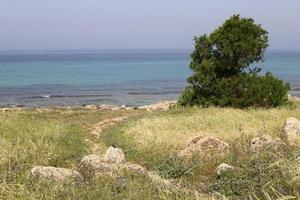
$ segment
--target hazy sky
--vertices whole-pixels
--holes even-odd
[[[0,0],[0,50],[77,49],[169,49],[174,48],[178,49],[193,48],[193,36],[209,33],[231,15],[238,13],[246,17],[252,17],[265,28],[269,31],[271,49],[300,49],[300,0],[104,0]]]

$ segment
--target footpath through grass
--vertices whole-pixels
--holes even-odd
[[[16,110],[0,111],[0,199],[8,200],[13,199],[80,199],[148,199],[154,198],[158,199],[160,194],[165,193],[166,198],[173,195],[166,192],[157,192],[156,186],[143,176],[128,175],[128,184],[121,180],[116,180],[109,177],[104,177],[88,182],[84,182],[76,184],[59,184],[51,182],[37,182],[30,177],[30,171],[33,166],[40,165],[77,169],[82,156],[89,154],[90,148],[85,142],[86,137],[90,137],[95,140],[89,133],[91,125],[103,120],[123,116],[131,116],[140,115],[141,111],[109,111],[56,109],[58,110]]]

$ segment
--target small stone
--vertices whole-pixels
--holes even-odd
[[[256,152],[261,150],[264,149],[269,148],[271,147],[276,149],[277,147],[284,143],[278,138],[273,139],[270,135],[261,135],[263,136],[253,138],[251,141],[251,145],[250,149],[252,152]]]
[[[190,141],[187,147],[178,154],[179,157],[189,157],[195,154],[201,154],[208,150],[213,150],[217,152],[218,153],[222,154],[226,153],[229,149],[229,144],[215,137],[211,136],[207,136],[203,137],[204,136],[199,136],[190,140]]]
[[[104,157],[104,159],[106,162],[110,162],[118,164],[125,162],[125,156],[122,150],[122,149],[119,148],[109,147]]]
[[[120,108],[124,110],[133,110],[135,109],[129,106],[124,104],[125,105],[121,105]]]
[[[58,182],[72,181],[77,180],[77,181],[81,179],[80,173],[75,170],[68,169],[64,168],[59,168],[47,166],[35,166],[31,171],[31,175],[35,178],[43,179],[47,179],[52,180]]]
[[[218,175],[222,175],[222,174],[235,169],[234,168],[234,167],[225,163],[220,164],[217,168],[216,171],[216,172]]]

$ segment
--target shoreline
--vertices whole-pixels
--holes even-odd
[[[4,107],[0,107],[0,111],[7,110],[36,110],[34,109],[41,110],[47,110],[66,109],[70,109],[68,110],[75,109],[80,109],[101,110],[109,110],[113,111],[118,110],[149,110],[147,111],[156,110],[162,110],[164,111],[169,109],[169,107],[176,104],[177,100],[163,100],[155,103],[138,106],[134,107],[135,106],[130,106],[125,104],[121,105],[109,104],[84,104],[80,106],[63,106],[35,107],[31,107],[23,105],[22,104]],[[298,96],[294,96],[290,94],[288,94],[288,99],[294,101],[300,101],[300,97]]]
[[[144,105],[136,107],[128,106],[130,105],[125,105],[101,104],[84,104],[80,106],[61,106],[41,107],[28,107],[24,105],[17,105],[13,107],[1,107],[0,109],[1,111],[12,110],[47,110],[66,109],[70,110],[74,109],[78,109],[97,110],[109,110],[113,111],[120,110],[148,110],[146,111],[160,110],[164,111],[168,110],[171,106],[176,104],[177,100],[167,100],[163,101],[160,101],[156,103]]]

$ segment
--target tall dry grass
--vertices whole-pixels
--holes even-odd
[[[290,117],[295,117],[300,119],[300,104],[295,101],[294,106],[288,106],[279,108],[267,109],[249,109],[245,110],[229,108],[198,108],[176,109],[167,113],[150,115],[140,120],[132,122],[125,131],[125,136],[131,137],[142,147],[153,144],[183,148],[189,139],[195,136],[206,135],[212,135],[227,141],[233,141],[241,136],[250,137],[260,134],[269,134],[273,136],[279,136],[287,118]]]

